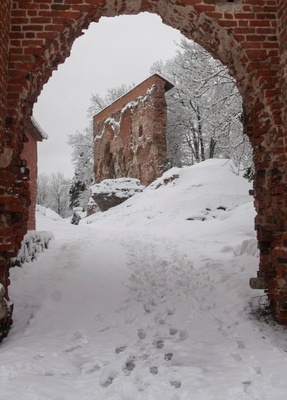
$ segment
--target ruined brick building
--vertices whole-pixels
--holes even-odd
[[[23,149],[22,156],[27,162],[27,166],[26,166],[29,170],[30,199],[30,201],[28,212],[27,230],[34,230],[36,227],[35,215],[36,209],[37,185],[37,181],[38,167],[37,169],[38,156],[37,143],[42,141],[43,139],[47,139],[47,135],[45,133],[37,123],[34,118],[27,119],[26,132],[25,134],[26,138]]]
[[[157,74],[154,74],[110,105],[96,115],[93,120],[94,132],[94,161],[95,181],[100,182],[104,179],[109,179],[125,177],[138,178],[144,186],[149,184],[162,174],[166,165],[166,118],[167,120],[165,93],[173,87],[171,83]]]
[[[69,56],[72,43],[92,21],[98,22],[102,16],[111,17],[123,14],[135,14],[145,11],[159,15],[165,24],[180,30],[187,38],[193,39],[225,64],[236,81],[243,100],[243,114],[244,131],[250,138],[254,151],[255,174],[254,197],[257,214],[255,221],[260,257],[258,276],[252,284],[266,289],[277,322],[287,323],[287,128],[287,0],[71,0],[1,0],[0,5],[0,217],[0,281],[6,290],[4,296],[8,297],[7,289],[9,282],[8,272],[9,258],[16,255],[24,234],[26,233],[31,192],[27,162],[22,150],[27,139],[25,126],[32,114],[33,106],[43,87],[59,64]],[[4,336],[8,330],[11,314],[3,299],[3,290],[0,290],[0,336]]]

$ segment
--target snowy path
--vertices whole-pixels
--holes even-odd
[[[10,335],[0,346],[0,400],[260,400],[287,400],[287,329],[260,321],[252,315],[250,301],[255,302],[258,294],[248,287],[249,277],[255,276],[258,264],[253,228],[254,211],[247,195],[249,184],[230,173],[222,160],[210,162],[183,172],[179,180],[161,188],[149,189],[141,197],[96,218],[91,224],[75,226],[46,218],[39,220],[38,230],[52,230],[56,236],[50,247],[34,262],[12,270],[10,295],[15,303],[14,325]]]
[[[218,399],[283,400],[282,386],[286,394],[287,386],[283,372],[280,383],[276,374],[287,365],[287,353],[271,344],[270,340],[261,333],[257,324],[233,313],[232,291],[236,290],[239,268],[243,279],[242,260],[213,261],[202,256],[200,269],[192,265],[189,254],[180,254],[176,243],[163,238],[149,236],[134,241],[132,231],[123,238],[116,232],[114,237],[104,237],[101,231],[101,240],[89,237],[65,242],[54,242],[52,247],[33,264],[17,273],[14,284],[15,298],[26,299],[24,304],[16,304],[16,319],[14,329],[8,341],[2,345],[0,375],[1,388],[0,399],[46,400],[103,399],[116,400],[155,399],[188,400],[191,395],[197,400]],[[234,279],[226,273],[224,263],[233,262]],[[223,284],[230,293],[230,298],[221,292]]]

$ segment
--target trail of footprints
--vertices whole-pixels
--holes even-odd
[[[115,353],[122,358],[122,370],[126,376],[130,376],[136,368],[137,365],[147,367],[151,376],[155,376],[159,374],[161,369],[172,367],[172,362],[174,355],[170,349],[173,342],[185,340],[188,336],[186,330],[179,330],[176,326],[172,325],[172,316],[175,312],[175,309],[167,309],[166,316],[160,313],[155,316],[153,320],[156,325],[167,333],[158,336],[150,335],[144,328],[138,328],[137,333],[138,341],[130,346],[126,345],[122,345],[115,348]],[[231,354],[236,362],[245,362],[244,358],[245,342],[237,339],[236,344],[238,351]],[[251,394],[253,383],[250,378],[241,382],[243,392],[247,394]],[[102,387],[107,387],[111,385],[116,375],[114,370],[113,373],[109,375],[101,383]],[[182,385],[181,379],[176,379],[169,378],[169,383],[172,388],[179,389]],[[258,376],[262,375],[261,367],[256,365],[249,365],[252,371]],[[125,358],[124,356],[129,352],[130,348],[136,349],[136,355],[129,355]],[[152,313],[149,307],[143,305],[144,309],[147,315]],[[168,324],[166,322],[165,316],[168,318]],[[172,368],[170,374],[172,377]]]
[[[243,356],[240,355],[239,352],[243,350],[245,350],[245,345],[244,341],[240,340],[236,340],[236,345],[239,351],[238,353],[233,353],[231,355],[237,363],[238,362],[244,362]],[[241,381],[244,393],[249,394],[251,394],[252,383],[253,383],[251,379],[249,380]],[[262,374],[262,370],[260,366],[254,365],[250,365],[251,369],[257,376],[261,376]]]
[[[170,343],[174,340],[184,340],[188,337],[186,331],[180,330],[173,326],[166,329],[167,333],[156,337],[149,335],[146,329],[140,328],[137,329],[137,336],[138,340],[130,346],[126,345],[121,345],[115,348],[115,353],[123,360],[121,369],[125,376],[131,376],[137,365],[147,367],[151,377],[159,374],[162,366],[169,367],[174,355],[170,349],[166,344]],[[171,317],[176,310],[172,307],[166,311],[166,315],[158,314],[154,319],[155,324],[162,327],[165,323],[165,317]],[[101,381],[101,387],[107,387],[111,385],[116,377],[115,371],[114,370]],[[180,379],[170,379],[169,383],[171,387],[176,389],[180,388],[182,384]],[[151,313],[151,311],[147,304],[143,304],[143,309],[147,315]],[[127,354],[132,347],[133,351],[131,354]],[[126,353],[128,357],[124,357]],[[137,355],[130,355],[134,353]],[[166,348],[166,352],[163,350]]]
[[[153,324],[160,328],[162,335],[150,334],[148,329],[138,328],[136,334],[137,338],[136,342],[129,344],[121,344],[115,348],[115,360],[105,363],[85,363],[80,366],[81,373],[86,374],[100,373],[99,382],[102,388],[107,388],[112,385],[116,377],[120,376],[121,380],[125,377],[134,377],[134,381],[137,385],[139,390],[145,390],[145,387],[152,378],[160,375],[162,370],[165,377],[169,376],[169,378],[165,378],[172,389],[179,389],[182,385],[181,379],[173,378],[173,367],[172,363],[174,355],[171,349],[173,343],[187,339],[187,331],[178,329],[172,322],[172,317],[176,311],[173,307],[166,310],[166,314],[159,313],[154,316],[144,308],[147,317],[152,318]],[[88,343],[88,341],[82,332],[75,332],[72,339],[73,345],[65,349],[64,353],[71,354]],[[237,351],[231,354],[234,360],[240,363],[245,362],[244,357],[245,344],[243,340],[236,340]],[[242,382],[242,391],[250,396],[254,383],[249,377]],[[262,375],[261,367],[248,363],[254,373],[258,376]],[[57,375],[60,371],[38,371],[42,375]],[[171,366],[170,374],[165,371]],[[153,327],[150,332],[158,331]],[[148,370],[150,379],[145,375]],[[140,383],[139,375],[143,377]],[[138,366],[137,374],[135,371]],[[41,360],[44,356],[39,357]]]

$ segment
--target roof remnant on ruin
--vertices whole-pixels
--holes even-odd
[[[159,74],[155,73],[137,85],[117,99],[112,103],[107,106],[94,115],[94,122],[102,119],[109,116],[112,108],[113,111],[122,109],[125,105],[136,98],[136,94],[138,91],[142,91],[146,88],[150,88],[154,83],[155,85],[159,79],[164,83],[165,92],[171,90],[174,86],[174,84]]]

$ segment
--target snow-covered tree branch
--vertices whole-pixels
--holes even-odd
[[[237,89],[235,80],[230,76],[226,68],[200,46],[193,42],[185,39],[179,45],[178,51],[174,58],[168,60],[165,64],[161,61],[156,62],[151,69],[152,73],[159,73],[174,83],[176,87],[167,93],[168,115],[167,134],[168,156],[170,165],[177,166],[190,165],[196,162],[203,161],[207,158],[219,157],[232,158],[235,163],[240,163],[243,168],[249,167],[252,163],[252,151],[248,138],[243,136],[243,129],[241,121],[242,111],[242,102],[241,97]]]

